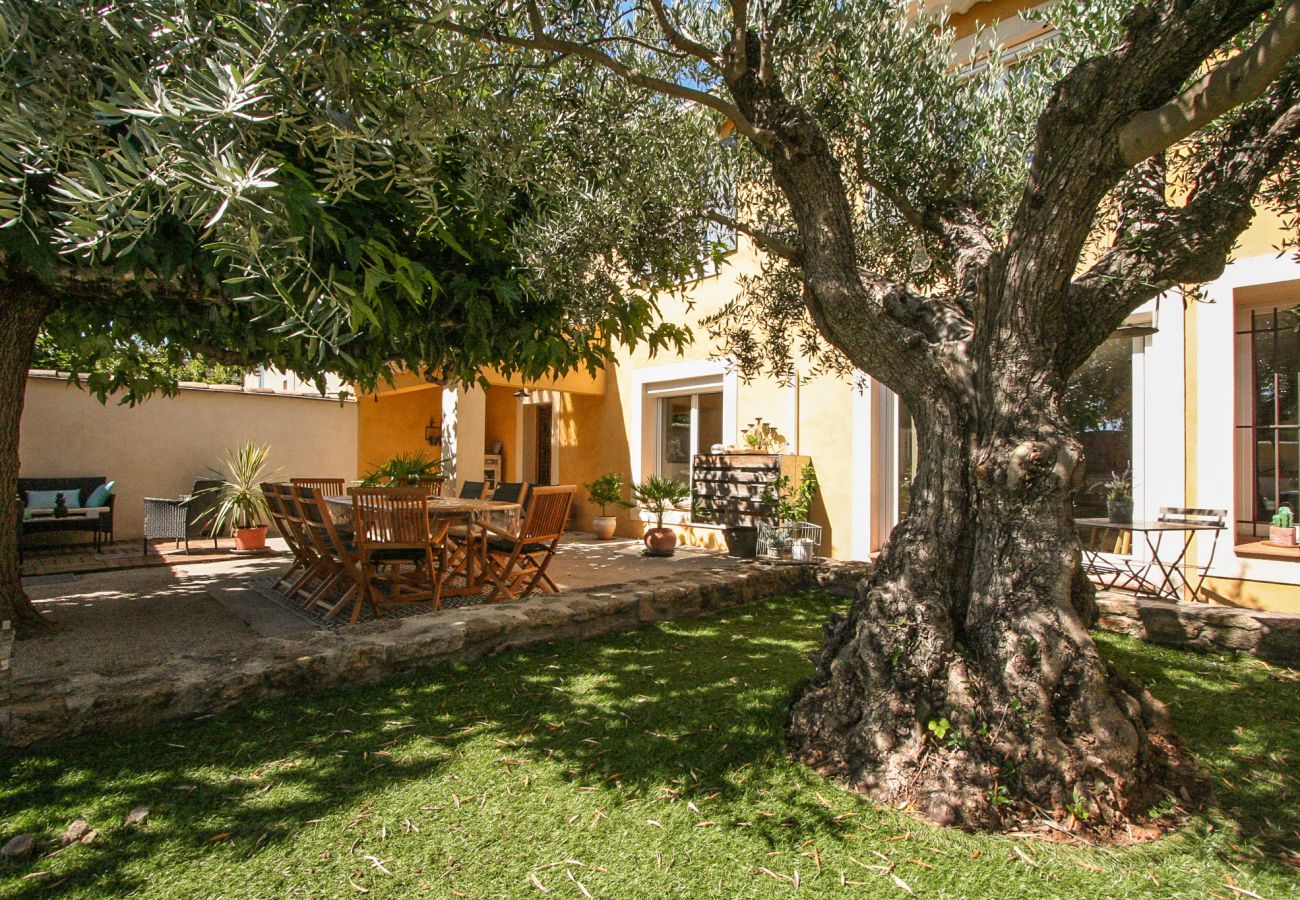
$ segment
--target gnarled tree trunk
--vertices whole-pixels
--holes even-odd
[[[40,327],[52,306],[46,294],[39,290],[27,290],[13,282],[0,289],[0,622],[12,622],[20,636],[43,627],[43,621],[23,590],[18,555],[19,530],[22,512],[17,499],[17,479],[19,463],[19,431],[24,402],[27,376]]]
[[[960,405],[915,399],[919,465],[907,518],[898,525],[847,615],[831,621],[814,677],[801,688],[792,706],[786,733],[794,753],[814,766],[890,803],[906,802],[935,822],[983,828],[1067,810],[1097,826],[1143,816],[1185,773],[1162,707],[1147,692],[1122,680],[1100,656],[1087,630],[1093,616],[1092,591],[1082,575],[1069,498],[1082,470],[1080,445],[1060,414],[1059,388],[986,358],[974,394]]]

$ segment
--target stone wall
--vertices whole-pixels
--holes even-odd
[[[1270,612],[1191,602],[1176,603],[1106,591],[1097,597],[1101,615],[1097,627],[1159,644],[1208,652],[1239,652],[1283,665],[1300,666],[1300,615]]]
[[[0,747],[21,748],[75,735],[121,733],[156,723],[214,713],[248,701],[317,692],[376,681],[404,671],[448,661],[471,659],[513,648],[564,638],[586,638],[666,619],[687,618],[780,594],[813,588],[848,594],[866,571],[866,564],[828,561],[813,567],[755,565],[741,568],[664,576],[605,589],[537,596],[524,601],[441,611],[423,616],[380,621],[332,632],[314,630],[289,639],[259,639],[236,657],[227,653],[161,660],[151,668],[117,676],[80,674],[56,683],[15,683],[9,723],[0,722]]]

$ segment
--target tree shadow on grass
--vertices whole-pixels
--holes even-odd
[[[1121,673],[1136,678],[1169,707],[1177,731],[1212,786],[1211,810],[1237,826],[1243,839],[1270,857],[1295,846],[1296,835],[1300,833],[1300,738],[1300,673],[1270,667],[1254,659],[1171,650],[1115,635],[1103,635],[1099,641],[1103,653]],[[1241,854],[1255,865],[1263,864],[1254,852]],[[1269,862],[1288,874],[1295,875],[1286,865]]]
[[[684,835],[701,825],[745,829],[745,836],[773,850],[799,848],[805,838],[922,828],[903,814],[877,807],[855,819],[866,804],[786,760],[781,732],[791,689],[812,670],[807,658],[836,599],[808,594],[585,642],[569,641],[416,672],[376,685],[248,707],[215,717],[153,729],[128,737],[90,739],[0,762],[0,837],[33,830],[48,853],[69,821],[80,816],[105,833],[96,843],[0,870],[0,889],[19,897],[73,893],[122,894],[158,886],[172,868],[241,866],[366,865],[342,850],[331,863],[314,863],[322,845],[303,837],[307,829],[323,827],[347,849],[350,823],[401,806],[427,804],[426,829],[481,827],[459,808],[466,794],[519,790],[531,778],[562,804],[607,810],[640,802],[639,821],[659,816]],[[1300,823],[1289,770],[1299,743],[1297,682],[1274,682],[1265,667],[1181,654],[1107,636],[1103,651],[1124,673],[1133,673],[1169,703],[1191,749],[1220,780],[1219,804],[1260,845],[1280,844]],[[151,821],[136,829],[117,827],[128,810],[139,803],[151,806]],[[524,793],[514,814],[529,817],[535,795]],[[25,881],[16,878],[45,869],[50,875]],[[483,844],[500,839],[484,826]]]
[[[811,671],[806,655],[814,648],[832,599],[812,596],[755,605],[687,622],[675,622],[594,641],[567,641],[471,662],[440,666],[368,686],[311,698],[260,704],[202,720],[154,728],[128,737],[87,739],[0,761],[0,838],[27,830],[37,833],[43,854],[55,849],[67,822],[80,817],[104,833],[93,843],[0,871],[0,879],[49,869],[52,875],[8,885],[16,897],[84,891],[119,894],[144,888],[149,872],[205,854],[290,849],[306,824],[364,809],[372,796],[413,781],[438,781],[458,756],[489,737],[505,768],[548,764],[538,772],[613,803],[648,801],[705,805],[724,819],[739,809],[781,808],[781,815],[757,815],[749,826],[771,844],[788,842],[796,830],[837,828],[835,816],[857,800],[843,797],[835,807],[824,798],[783,786],[775,797],[767,772],[783,753],[782,726],[791,688]],[[127,811],[140,803],[151,807],[150,822],[141,828],[118,827]]]

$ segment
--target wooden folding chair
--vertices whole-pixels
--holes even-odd
[[[358,550],[347,535],[339,530],[321,492],[314,488],[292,487],[292,496],[298,510],[302,529],[312,545],[317,561],[317,569],[323,580],[321,587],[308,598],[303,608],[320,608],[326,621],[335,618],[351,603],[353,607],[353,622],[359,617],[361,605],[361,579]]]
[[[572,485],[533,487],[528,510],[518,533],[512,534],[485,523],[478,525],[486,532],[486,572],[494,587],[490,601],[516,599],[539,589],[549,592],[556,592],[559,588],[546,572],[567,522],[576,486]]]
[[[281,524],[296,542],[304,564],[304,570],[301,576],[286,589],[285,593],[292,599],[301,599],[301,605],[305,608],[311,608],[327,596],[337,580],[334,563],[317,545],[310,532],[310,522],[305,518],[300,494],[308,489],[297,488],[287,483],[273,485],[274,495],[278,501],[281,513]]]
[[[431,525],[428,507],[428,494],[424,489],[416,488],[350,488],[348,493],[352,500],[361,578],[362,601],[370,604],[378,618],[380,605],[428,601],[435,612],[440,608],[442,587],[445,574],[447,522]],[[358,620],[360,605],[354,609],[353,621]]]
[[[446,479],[441,476],[419,477],[417,486],[421,489],[425,491],[428,496],[439,496]]]
[[[345,481],[341,478],[292,478],[289,483],[295,487],[315,489],[319,491],[323,497],[338,497],[343,495],[345,491]]]
[[[280,493],[281,484],[266,482],[259,485],[267,501],[269,517],[278,534],[284,539],[293,556],[293,563],[272,585],[273,589],[278,590],[288,584],[287,593],[291,596],[295,594],[301,581],[310,578],[311,562],[310,550],[305,544],[297,529],[290,521],[285,506],[285,502]]]

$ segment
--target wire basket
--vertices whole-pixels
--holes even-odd
[[[760,522],[758,529],[757,554],[759,558],[779,559],[802,563],[812,563],[817,558],[822,538],[822,527],[805,521],[775,525]]]

